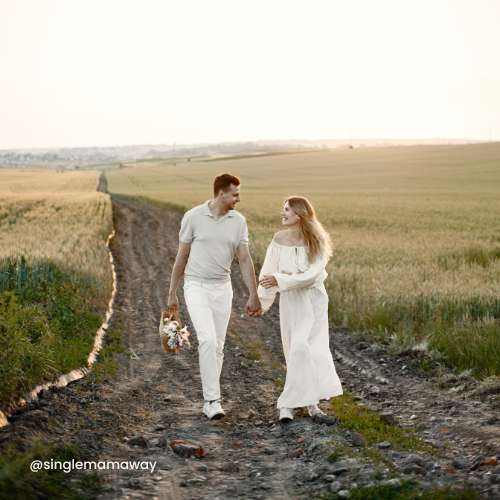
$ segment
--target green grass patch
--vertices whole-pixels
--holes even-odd
[[[454,326],[450,328],[435,327],[430,336],[430,346],[442,353],[447,364],[462,370],[471,369],[473,375],[480,379],[500,375],[500,323],[496,321],[488,322],[477,321]]]
[[[440,294],[429,295],[390,297],[379,297],[376,302],[368,304],[355,299],[356,294],[352,294],[352,288],[348,295],[335,287],[332,291],[336,306],[331,309],[331,320],[336,324],[346,326],[355,330],[381,331],[387,334],[402,332],[417,339],[422,337],[433,325],[440,324],[444,329],[449,329],[458,322],[465,322],[479,321],[489,318],[500,320],[500,298],[479,296],[462,297],[444,296]]]
[[[107,331],[104,337],[104,344],[98,354],[97,360],[96,360],[88,377],[92,383],[99,383],[111,380],[115,377],[118,371],[119,365],[116,355],[125,351],[123,344],[123,327],[115,324],[112,328]]]
[[[334,413],[340,420],[341,427],[357,432],[363,435],[368,445],[372,445],[379,442],[385,441],[389,441],[395,449],[407,449],[427,451],[433,450],[429,445],[425,443],[412,431],[384,422],[377,413],[373,412],[356,402],[350,394],[344,394],[343,395],[333,398],[331,402],[331,408]]]
[[[331,446],[328,454],[326,459],[330,462],[335,462],[340,459],[347,457],[352,456],[354,453],[351,447],[344,443],[335,440],[331,442]]]
[[[284,388],[285,384],[285,380],[283,377],[279,377],[275,379],[274,378],[273,382],[276,388],[282,391]]]
[[[254,361],[257,361],[262,359],[262,353],[257,350],[251,350],[246,353],[246,358]]]
[[[86,366],[87,357],[93,346],[95,333],[100,324],[103,310],[103,298],[98,284],[94,278],[63,270],[52,262],[43,260],[28,263],[23,256],[16,258],[8,258],[0,261],[0,378],[3,382],[0,386],[0,408],[5,408],[11,402],[33,389],[36,385],[53,380],[58,374],[66,373],[77,367]]]
[[[37,500],[41,499],[84,500],[96,498],[104,489],[95,471],[73,471],[65,473],[63,469],[51,470],[42,469],[36,472],[30,471],[30,463],[35,460],[48,461],[59,461],[68,468],[64,463],[73,460],[89,460],[88,455],[74,445],[54,446],[36,440],[27,451],[19,451],[11,447],[2,451],[0,458],[0,498],[12,500]]]
[[[330,307],[330,320],[336,325],[341,325],[352,330],[379,337],[395,336],[395,344],[401,346],[414,344],[425,339],[429,340],[430,347],[438,351],[449,366],[461,369],[471,369],[474,376],[481,379],[493,375],[500,375],[500,298],[476,296],[464,297],[450,297],[437,294],[412,297],[382,297],[370,304],[352,299],[356,294],[349,297],[345,294],[338,296],[340,289],[329,290],[335,307]]]
[[[375,473],[377,479],[383,479],[382,470],[387,467],[392,474],[395,475],[397,471],[393,463],[382,451],[375,448],[369,448],[365,446],[358,448],[353,448],[346,443],[333,438],[329,443],[326,459],[330,462],[337,462],[337,461],[345,458],[354,457],[360,458],[360,454],[365,461],[377,466]]]
[[[278,370],[282,372],[283,368],[278,355],[268,348],[260,337],[249,337],[248,335],[242,336],[238,334],[235,330],[230,330],[229,332],[234,340],[242,350],[242,352],[248,360],[261,361],[274,370]],[[279,388],[277,385],[276,379],[272,382]],[[284,385],[284,379],[283,381],[283,387]]]
[[[383,466],[387,467],[392,474],[396,473],[396,468],[393,462],[380,450],[376,448],[368,447],[362,447],[361,451],[364,457],[370,462],[378,466]],[[379,472],[381,475],[381,471],[379,468]]]
[[[349,500],[354,500],[474,500],[480,498],[478,492],[471,489],[457,489],[446,487],[440,487],[423,490],[414,483],[410,481],[406,481],[397,486],[393,485],[381,484],[368,487],[361,487],[350,490]],[[334,500],[342,498],[338,494],[331,494],[321,495],[320,499],[327,500]]]
[[[357,448],[353,448],[344,442],[338,441],[334,439],[330,443],[328,455],[325,457],[330,462],[335,462],[342,459],[361,455],[365,461],[377,466],[386,467],[393,473],[396,471],[394,464],[381,450],[364,446]],[[376,470],[376,474],[381,476],[382,467]]]

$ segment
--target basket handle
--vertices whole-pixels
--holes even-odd
[[[177,306],[171,306],[166,309],[166,315],[168,315],[170,316],[179,323],[179,324],[182,328],[182,324],[179,313],[179,310]]]

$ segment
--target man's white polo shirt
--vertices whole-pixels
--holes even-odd
[[[222,217],[216,218],[209,208],[209,200],[187,211],[182,218],[178,241],[191,244],[190,252],[184,275],[186,280],[195,279],[217,282],[225,282],[230,281],[230,269],[239,243],[248,244],[248,229],[245,217],[236,210],[230,210]]]

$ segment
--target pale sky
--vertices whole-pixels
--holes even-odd
[[[500,139],[500,0],[278,0],[178,0],[0,0],[0,148],[215,142],[265,139],[436,138]]]

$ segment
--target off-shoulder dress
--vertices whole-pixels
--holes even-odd
[[[302,246],[290,246],[279,244],[273,239],[267,249],[265,259],[261,269],[259,279],[266,275],[275,275],[278,285],[267,289],[259,285],[258,292],[264,314],[270,308],[279,292],[280,325],[281,335],[287,369],[285,386],[277,402],[277,407],[296,408],[316,404],[321,400],[340,395],[344,392],[336,371],[329,345],[328,305],[329,299],[323,282],[328,275],[325,268],[328,260],[323,256],[319,257],[313,262],[309,264],[306,247]]]

